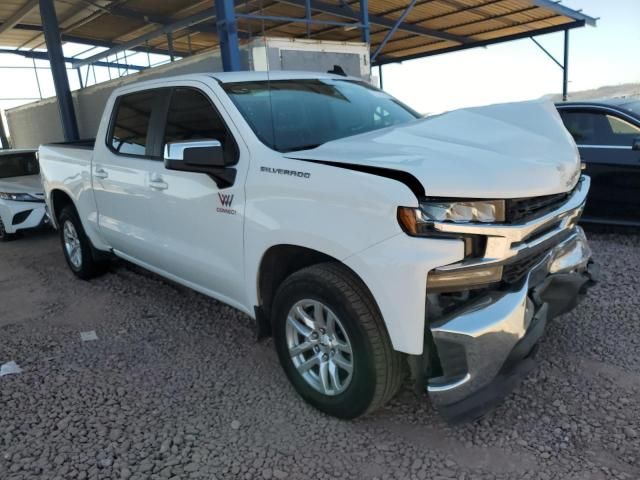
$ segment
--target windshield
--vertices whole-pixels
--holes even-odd
[[[0,178],[7,178],[32,175],[35,175],[39,173],[39,166],[36,157],[35,152],[23,152],[19,153],[0,154]]]
[[[261,141],[274,150],[286,152],[313,148],[329,141],[411,121],[420,117],[417,113],[387,94],[363,82],[328,79],[304,79],[297,80],[257,81],[222,84],[225,90]]]

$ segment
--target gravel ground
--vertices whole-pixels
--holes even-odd
[[[451,428],[438,417],[426,398],[417,398],[406,388],[386,409],[352,423],[329,418],[303,403],[291,388],[279,366],[271,341],[256,343],[252,320],[228,307],[122,263],[115,263],[110,273],[89,283],[76,280],[65,266],[56,237],[45,232],[0,246],[0,364],[15,359],[24,372],[0,378],[0,479],[252,479],[256,478],[505,479],[640,479],[640,294],[640,234],[591,234],[595,257],[602,267],[602,282],[575,311],[550,324],[538,356],[541,364],[502,405],[479,421]],[[79,332],[95,330],[99,339],[82,343]]]

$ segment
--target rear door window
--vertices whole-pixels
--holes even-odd
[[[640,128],[621,118],[609,113],[590,111],[581,111],[565,110],[561,112],[561,116],[567,129],[574,138],[578,145],[607,146],[631,146],[634,138],[640,135]]]
[[[156,103],[158,90],[149,90],[125,95],[119,98],[116,104],[116,110],[112,125],[108,144],[112,151],[119,154],[142,156],[151,155],[150,151],[151,147],[149,129],[151,121],[152,111]]]

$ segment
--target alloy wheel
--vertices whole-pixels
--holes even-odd
[[[351,382],[353,376],[354,362],[352,346],[345,329],[338,317],[324,304],[316,300],[304,299],[294,304],[287,317],[286,328],[286,339],[290,356],[295,367],[304,380],[313,388],[324,395],[335,396],[345,391]]]

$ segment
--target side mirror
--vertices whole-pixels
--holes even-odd
[[[635,137],[632,144],[632,150],[636,151],[640,151],[640,137]]]
[[[168,170],[172,170],[207,174],[217,183],[220,188],[225,188],[233,184],[236,172],[235,169],[228,169],[233,163],[229,162],[225,157],[221,141],[205,139],[207,140],[195,140],[167,143],[164,148],[164,165]]]
[[[194,140],[190,141],[186,141],[167,143],[164,149],[164,155],[165,165],[168,169],[183,170],[187,167],[224,168],[225,164],[223,149],[221,142],[217,140]]]

